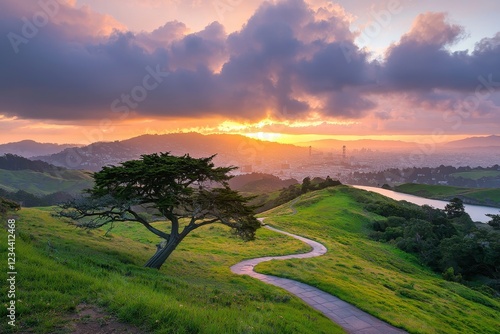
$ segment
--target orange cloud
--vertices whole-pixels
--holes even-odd
[[[449,23],[447,19],[447,14],[443,13],[436,13],[428,12],[418,15],[413,24],[410,32],[403,36],[402,41],[405,42],[413,42],[423,44],[429,44],[442,46],[452,44],[464,36],[464,28],[461,26]]]

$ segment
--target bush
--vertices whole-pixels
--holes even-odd
[[[462,282],[462,276],[461,274],[455,275],[455,272],[453,267],[448,267],[442,274],[443,278],[448,281],[457,282]]]

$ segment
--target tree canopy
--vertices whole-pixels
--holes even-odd
[[[141,159],[124,162],[117,166],[103,167],[101,171],[94,174],[95,186],[86,191],[86,196],[62,205],[59,215],[75,219],[79,227],[97,228],[113,222],[133,221],[141,224],[164,240],[159,245],[156,253],[144,266],[159,269],[181,241],[193,230],[209,224],[218,223],[231,227],[236,234],[246,240],[252,240],[260,224],[254,216],[254,207],[248,205],[249,197],[245,197],[230,188],[227,182],[231,177],[228,173],[236,167],[215,167],[212,156],[205,158],[193,158],[188,155],[174,156],[169,153],[143,155]],[[169,221],[169,229],[165,231],[155,227],[157,221]]]
[[[497,230],[500,230],[500,214],[487,214],[485,215],[491,218],[491,219],[488,223],[490,226]]]
[[[5,215],[7,212],[12,211],[18,210],[20,209],[20,205],[18,203],[11,200],[0,197],[0,216]]]
[[[495,290],[492,294],[498,296],[500,292],[500,233],[494,229],[476,226],[468,214],[464,213],[458,216],[461,211],[459,206],[452,205],[448,207],[448,211],[437,209],[427,205],[421,207],[404,201],[376,200],[360,196],[359,200],[366,202],[365,209],[384,217],[373,221],[372,227],[374,231],[369,235],[374,239],[390,243],[395,245],[402,250],[417,255],[420,261],[434,270],[443,274],[444,279],[465,283],[471,280],[489,287],[484,291]],[[497,215],[490,215],[494,222]],[[457,200],[451,203],[460,204]]]
[[[454,197],[456,198],[451,199],[449,203],[445,206],[444,210],[446,213],[448,218],[457,218],[462,216],[465,212],[465,210],[463,202],[460,198]]]

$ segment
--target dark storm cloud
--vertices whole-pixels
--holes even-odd
[[[365,112],[374,108],[376,103],[365,97],[365,92],[369,90],[376,85],[375,78],[376,69],[380,66],[376,63],[370,63],[367,59],[367,54],[361,51],[350,41],[327,43],[309,59],[303,59],[297,62],[296,69],[297,86],[303,91],[312,96],[323,98],[324,104],[317,110],[323,114],[340,118],[361,118]]]
[[[121,30],[108,35],[101,32],[120,26],[108,18],[87,9],[79,9],[61,4],[58,13],[29,38],[24,38],[22,16],[32,20],[33,14],[41,10],[37,2],[22,2],[8,1],[0,14],[0,70],[0,113],[31,119],[90,119],[129,115],[198,117],[212,115],[236,119],[257,120],[270,113],[277,118],[299,118],[311,111],[339,118],[359,118],[377,107],[377,95],[395,92],[424,92],[438,88],[453,91],[473,91],[478,84],[479,74],[500,81],[500,35],[481,41],[473,52],[450,52],[445,48],[463,35],[462,28],[447,23],[444,15],[428,13],[419,17],[411,31],[389,49],[384,63],[370,61],[367,53],[356,46],[347,19],[324,8],[314,13],[303,0],[288,0],[274,4],[264,3],[241,30],[228,36],[221,25],[215,22],[198,32],[186,35],[187,27],[181,22],[170,22],[152,32],[135,34]],[[12,33],[25,39],[13,46]]]
[[[298,82],[303,78],[311,81],[309,71],[316,71],[317,66],[311,64],[302,66],[301,60],[313,56],[335,38],[352,38],[344,18],[331,15],[327,19],[315,20],[315,14],[303,1],[291,0],[272,5],[264,4],[239,32],[227,36],[220,24],[214,23],[197,33],[184,35],[186,28],[181,22],[171,22],[150,33],[135,34],[117,31],[108,38],[83,33],[85,25],[80,19],[72,27],[69,20],[52,21],[42,28],[36,36],[16,46],[19,52],[14,52],[11,41],[3,38],[1,51],[0,108],[4,113],[25,118],[76,119],[104,117],[115,112],[149,115],[182,116],[220,115],[243,119],[258,119],[270,112],[280,116],[282,109],[287,109],[288,116],[300,115],[312,109],[306,102],[293,97],[299,88]],[[37,9],[35,5],[27,9],[13,4],[2,15],[1,35],[14,31],[19,32],[22,24],[18,16],[28,16]],[[168,75],[163,75],[157,83],[146,78],[152,68]],[[62,4],[58,15],[68,15]],[[351,80],[347,74],[336,81]],[[69,35],[70,30],[79,31],[75,36]],[[142,83],[155,88],[145,90]],[[321,28],[329,33],[321,36]],[[335,112],[341,115],[344,111],[340,108]],[[90,27],[91,32],[99,29]],[[95,19],[89,22],[103,22]]]

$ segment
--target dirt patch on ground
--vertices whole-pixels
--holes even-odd
[[[100,308],[96,306],[87,304],[79,304],[76,309],[75,313],[68,318],[69,322],[67,329],[73,334],[116,334],[120,333],[135,334],[145,334],[144,330],[141,330],[134,326],[119,322],[117,318],[110,315]]]

